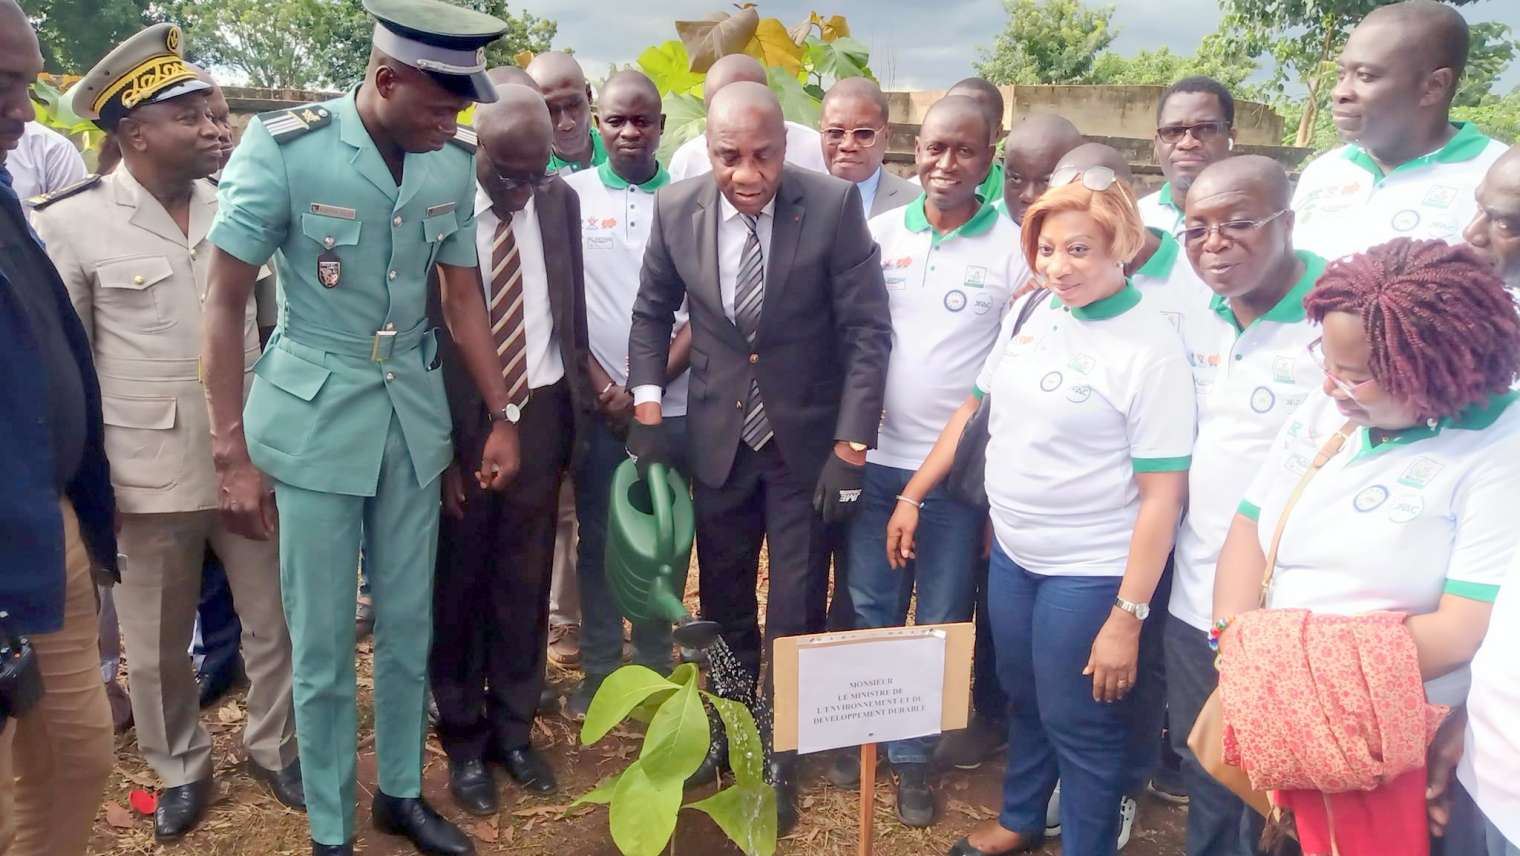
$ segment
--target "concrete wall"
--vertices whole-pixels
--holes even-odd
[[[1010,85],[999,87],[1004,96],[1006,125],[1029,112],[1055,112],[1072,121],[1084,134],[1148,139],[1154,135],[1156,104],[1163,86]],[[1235,123],[1238,144],[1247,145],[1279,145],[1282,139],[1283,119],[1265,105],[1253,102],[1237,101]],[[890,119],[895,123],[918,125],[928,107],[944,95],[945,90],[889,91]]]

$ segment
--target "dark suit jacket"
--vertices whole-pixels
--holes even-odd
[[[893,173],[884,166],[872,204],[870,215],[873,218],[883,213],[905,207],[923,191],[919,186]]]
[[[589,351],[586,314],[579,200],[573,189],[557,177],[535,193],[534,203],[542,237],[550,305],[574,412],[574,425],[565,427],[574,431],[572,461],[579,460],[596,403],[586,370]],[[445,326],[438,287],[429,291],[429,316],[439,328],[439,356],[443,363],[445,387],[452,415],[456,460],[471,473],[480,461],[463,460],[463,456],[476,454],[490,430],[483,401]],[[482,279],[489,280],[489,259],[481,259]]]
[[[630,337],[630,388],[646,384],[663,385],[674,312],[687,299],[693,336],[688,421],[693,472],[706,484],[717,487],[726,481],[737,450],[751,378],[756,378],[779,449],[788,468],[801,478],[815,480],[836,440],[875,444],[881,413],[892,331],[878,248],[867,229],[858,190],[849,182],[787,165],[776,198],[771,243],[767,249],[764,303],[756,344],[753,349],[724,311],[718,276],[718,230],[722,215],[717,187],[711,176],[693,177],[658,191],[650,240],[644,256]]]

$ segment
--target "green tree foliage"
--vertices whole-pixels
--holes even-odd
[[[1116,7],[1089,8],[1079,0],[1002,0],[1009,21],[990,49],[979,49],[980,60],[973,65],[978,75],[996,84],[1088,83],[1097,56],[1111,44],[1117,33],[1110,24]]]
[[[87,70],[117,44],[150,23],[149,0],[26,0],[21,4],[38,32],[47,71],[60,74],[79,74]]]
[[[180,22],[187,30],[187,52],[193,60],[231,70],[252,86],[279,88],[345,87],[361,79],[369,54],[373,22],[357,0],[174,0],[166,5],[166,18]],[[503,0],[464,0],[459,4],[495,15],[509,24],[508,34],[488,48],[488,60],[493,64],[512,64],[512,56],[520,50],[547,51],[558,27],[555,22],[525,13],[513,15]]]
[[[1254,100],[1261,95],[1258,87],[1247,82],[1258,70],[1258,64],[1253,58],[1242,53],[1217,33],[1205,37],[1196,53],[1190,56],[1175,53],[1164,47],[1154,50],[1141,50],[1132,57],[1124,57],[1112,51],[1106,51],[1097,57],[1085,83],[1117,85],[1165,85],[1188,76],[1202,75],[1214,78],[1228,87],[1239,97]]]
[[[1472,121],[1491,137],[1512,144],[1520,144],[1520,86],[1504,96],[1488,94],[1475,105],[1455,107],[1452,114],[1453,118],[1460,121]]]

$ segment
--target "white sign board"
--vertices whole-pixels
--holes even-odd
[[[882,639],[805,642],[798,646],[797,687],[797,751],[802,754],[844,747],[937,734],[941,729],[947,634],[937,628]]]

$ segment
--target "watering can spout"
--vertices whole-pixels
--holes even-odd
[[[640,479],[633,461],[622,462],[614,473],[610,495],[605,570],[613,593],[623,614],[634,621],[666,622],[678,625],[676,635],[686,647],[706,647],[717,637],[717,624],[693,619],[682,602],[694,536],[694,516],[689,492],[680,475],[658,464],[651,466],[646,479]]]

